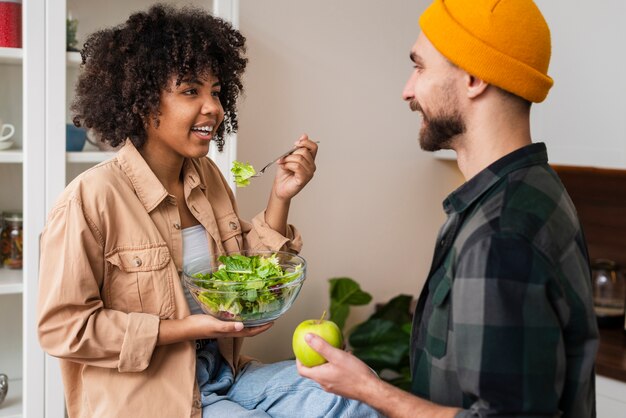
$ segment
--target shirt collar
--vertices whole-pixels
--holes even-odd
[[[122,169],[130,180],[138,197],[148,212],[153,210],[165,199],[170,195],[156,176],[130,139],[127,139],[125,144],[117,153],[117,159]],[[201,183],[197,168],[193,161],[186,159],[183,165],[183,173],[185,184],[191,189],[197,186],[204,187]]]
[[[480,172],[453,192],[444,200],[443,204],[444,210],[449,214],[452,210],[459,213],[464,211],[478,199],[486,193],[501,179],[510,173],[521,168],[536,165],[547,164],[548,160],[546,147],[544,143],[535,143],[523,147],[508,154],[496,161]]]

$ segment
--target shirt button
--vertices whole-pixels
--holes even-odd
[[[142,261],[139,257],[135,257],[132,262],[135,267],[140,267],[142,265]]]
[[[237,225],[236,223],[231,221],[229,224],[229,226],[231,230],[235,230],[237,229]]]
[[[180,230],[181,228],[179,223],[174,223],[173,226],[175,229]]]

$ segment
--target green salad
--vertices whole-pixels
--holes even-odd
[[[250,178],[257,173],[256,172],[252,165],[246,163],[242,163],[238,161],[233,161],[233,165],[231,171],[234,176],[235,184],[236,182],[237,187],[244,187],[250,184]]]
[[[226,319],[247,319],[255,317],[262,317],[263,313],[274,312],[282,308],[284,299],[289,295],[284,293],[294,291],[293,287],[283,285],[298,279],[302,273],[302,264],[297,264],[292,271],[287,271],[282,268],[276,253],[269,256],[248,256],[242,255],[220,256],[218,260],[221,264],[218,269],[211,273],[193,275],[195,285],[208,290],[197,293],[198,299],[221,318]]]

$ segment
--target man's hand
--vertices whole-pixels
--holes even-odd
[[[385,416],[391,418],[452,418],[460,411],[456,408],[439,406],[395,387],[381,380],[367,365],[350,353],[334,348],[321,338],[313,334],[307,334],[305,338],[308,344],[329,362],[310,368],[304,366],[296,359],[297,369],[300,375],[311,379],[319,383],[324,390],[348,398],[354,399],[368,404],[379,411]]]
[[[305,337],[306,342],[317,352],[325,358],[328,362],[319,366],[309,368],[303,365],[296,359],[297,369],[300,375],[316,381],[326,391],[345,397],[358,400],[364,402],[371,393],[375,393],[376,386],[380,384],[379,378],[367,365],[350,353],[333,347],[317,335],[309,333]],[[354,382],[360,382],[356,386]]]

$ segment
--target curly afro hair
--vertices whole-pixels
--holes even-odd
[[[160,93],[167,88],[171,76],[177,76],[177,85],[186,77],[198,77],[210,72],[220,80],[221,87],[220,100],[224,110],[224,121],[217,130],[215,138],[219,150],[222,151],[225,133],[237,132],[236,100],[243,91],[241,77],[248,61],[245,57],[245,38],[228,23],[201,9],[189,7],[178,9],[158,3],[147,11],[132,14],[124,24],[95,32],[88,37],[81,52],[82,60],[82,69],[76,89],[76,96],[71,108],[74,114],[74,124],[94,130],[103,142],[116,147],[129,137],[137,148],[141,148],[147,139],[145,126],[149,123],[159,124]]]

